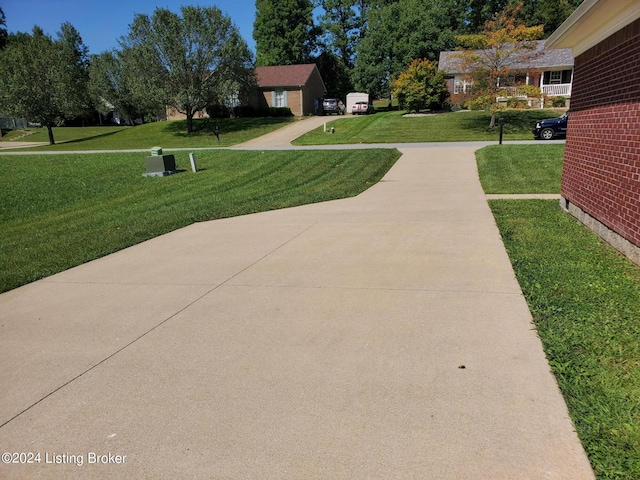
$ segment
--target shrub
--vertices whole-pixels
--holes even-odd
[[[558,108],[565,107],[566,105],[566,98],[557,96],[555,97],[550,97],[548,98],[548,102],[552,108]]]
[[[289,107],[270,107],[268,110],[268,116],[277,117],[289,117],[293,116],[293,115]]]
[[[436,63],[425,59],[416,59],[408,66],[407,70],[403,72],[391,82],[392,95],[398,98],[400,104],[404,107],[417,112],[421,109],[440,109],[448,95],[445,76],[443,72],[438,70]]]
[[[256,108],[250,105],[248,105],[235,107],[233,110],[234,116],[238,118],[243,117],[289,117],[293,115],[289,107],[278,107],[260,108]]]
[[[229,108],[224,105],[218,104],[214,104],[206,107],[206,111],[210,118],[229,118],[230,114]]]
[[[508,108],[522,109],[526,109],[529,108],[527,101],[523,99],[511,97],[512,98],[507,98],[506,104],[507,103]]]
[[[471,110],[485,110],[494,103],[495,103],[495,99],[489,94],[482,94],[474,97],[464,102],[463,107]]]

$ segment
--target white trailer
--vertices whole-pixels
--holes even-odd
[[[346,111],[351,115],[353,105],[354,105],[358,102],[369,102],[369,94],[365,93],[357,92],[353,92],[346,95]]]

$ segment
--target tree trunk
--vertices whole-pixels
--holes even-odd
[[[496,113],[497,112],[493,111],[491,112],[491,116],[489,128],[495,128],[496,118]]]
[[[49,143],[50,145],[54,145],[55,144],[54,137],[51,125],[47,125],[48,135],[49,139]]]
[[[192,133],[193,129],[193,118],[194,114],[189,110],[188,109],[186,115],[187,133]]]

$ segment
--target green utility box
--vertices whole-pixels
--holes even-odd
[[[151,155],[145,158],[146,172],[143,176],[165,176],[177,173],[174,155],[162,155],[162,147],[153,147],[151,150]]]

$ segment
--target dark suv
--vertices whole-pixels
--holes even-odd
[[[330,114],[334,113],[342,116],[345,112],[345,107],[342,101],[334,98],[324,98],[323,101],[323,114]]]
[[[559,118],[547,119],[537,122],[535,127],[532,131],[535,139],[549,140],[561,136],[566,136],[568,119],[569,112],[567,112]]]

